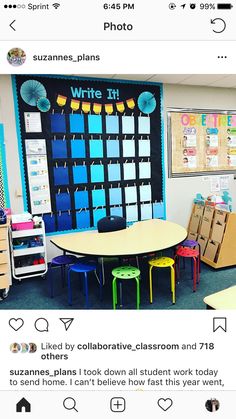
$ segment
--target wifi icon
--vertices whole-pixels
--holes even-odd
[[[56,9],[57,9],[61,6],[60,5],[59,3],[55,3],[51,5]]]

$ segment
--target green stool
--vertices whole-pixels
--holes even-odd
[[[130,266],[121,266],[123,267],[118,267],[112,270],[113,280],[112,284],[113,302],[113,309],[116,309],[117,301],[117,279],[120,280],[126,280],[135,279],[136,281],[136,301],[137,309],[139,309],[140,303],[140,282],[139,284],[140,278],[140,271],[138,268]]]

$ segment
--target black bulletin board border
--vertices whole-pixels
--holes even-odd
[[[152,116],[151,121],[151,132],[150,136],[151,144],[151,177],[150,181],[152,190],[152,202],[163,202],[164,208],[164,219],[165,217],[165,182],[164,159],[163,107],[163,101],[162,84],[157,83],[123,80],[118,80],[98,78],[91,78],[63,76],[39,75],[18,75],[12,77],[14,99],[19,150],[24,203],[24,210],[31,211],[27,171],[26,168],[26,156],[24,144],[24,139],[40,139],[45,138],[48,143],[52,140],[52,135],[49,128],[48,113],[41,113],[42,119],[42,133],[33,134],[26,134],[24,126],[24,112],[36,111],[25,103],[20,96],[20,88],[23,82],[32,79],[42,82],[45,86],[50,100],[53,104],[54,112],[61,112],[61,108],[56,105],[56,97],[59,93],[62,95],[69,96],[69,85],[75,83],[79,83],[84,89],[88,84],[104,90],[109,86],[119,89],[121,96],[119,100],[124,101],[129,98],[135,97],[136,101],[140,92],[147,90],[153,91],[157,102],[157,107]],[[52,207],[52,212],[55,213],[55,194],[58,187],[53,186],[53,172],[51,146],[49,145],[48,159],[51,197]],[[60,231],[60,234],[70,231],[82,231],[76,228],[75,221],[75,212],[72,208],[72,230]],[[126,116],[133,114],[137,117],[140,115],[140,111],[136,109],[133,111],[126,110]],[[133,185],[134,181],[123,180],[121,186]],[[106,101],[97,99],[96,102],[105,105]],[[136,158],[127,160],[134,160],[136,167],[140,159]],[[119,161],[123,164],[127,159],[119,157]],[[137,186],[142,183],[141,180],[135,179]],[[52,233],[48,233],[53,235],[59,233],[58,228]],[[119,134],[119,140],[123,140],[124,134]],[[104,187],[110,186],[105,178]],[[65,107],[65,114],[72,112]],[[107,140],[108,134],[103,132],[102,134]],[[67,131],[66,138],[71,138]],[[91,98],[84,101],[93,102]],[[59,134],[57,138],[63,138]],[[108,164],[105,158],[104,159],[105,164]],[[89,166],[92,161],[88,161]],[[138,204],[140,204],[138,195]],[[140,216],[140,207],[139,209],[139,218]],[[61,159],[57,159],[59,163]]]

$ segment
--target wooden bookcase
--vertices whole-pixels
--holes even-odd
[[[9,243],[9,226],[10,224],[8,220],[7,224],[0,225],[0,288],[1,290],[6,289],[8,289],[12,283],[11,266],[10,260]]]
[[[202,205],[194,204],[188,226],[188,238],[193,239],[198,241],[201,247],[201,260],[205,263],[216,269],[236,265],[236,213],[218,210],[208,205]]]

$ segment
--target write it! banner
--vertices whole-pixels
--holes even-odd
[[[123,114],[127,106],[128,109],[134,109],[135,107],[135,102],[134,98],[126,99],[128,100],[112,103],[108,103],[104,104],[93,102],[82,101],[75,99],[70,99],[66,97],[59,94],[57,97],[56,103],[61,107],[63,107],[69,102],[72,112],[80,110],[85,113],[89,113],[92,112],[96,114],[100,114],[104,108],[106,114],[111,114],[117,111]]]

